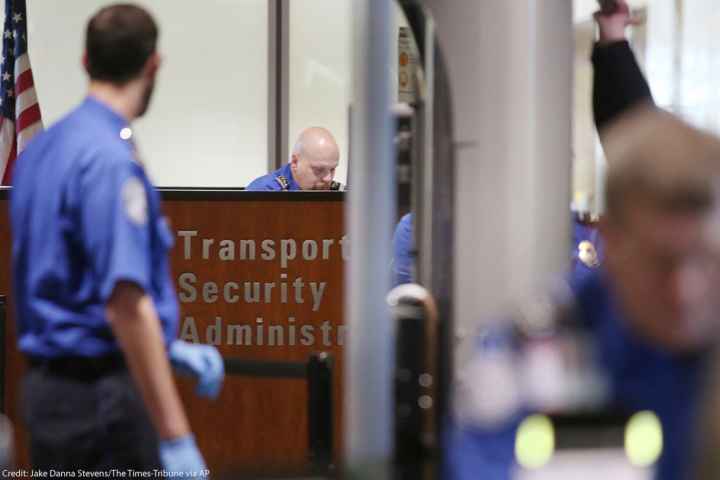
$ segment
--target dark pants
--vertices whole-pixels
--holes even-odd
[[[104,471],[113,468],[131,468],[139,470],[151,470],[160,467],[157,436],[150,422],[140,396],[125,366],[91,364],[89,368],[83,361],[73,361],[44,363],[32,360],[30,370],[23,380],[22,407],[25,422],[30,434],[30,451],[32,467],[40,469],[72,470],[79,469]]]

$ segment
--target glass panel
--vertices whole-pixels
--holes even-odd
[[[139,146],[154,181],[160,186],[244,186],[267,169],[267,41],[268,33],[267,0],[205,0],[201,2],[170,0],[140,0],[155,16],[161,28],[160,49],[164,61],[154,99],[146,118],[137,121]],[[45,124],[50,125],[81,100],[85,92],[86,80],[80,61],[86,21],[97,9],[113,2],[105,0],[77,0],[62,2],[49,2],[45,0],[28,0],[30,56],[34,71],[36,86]]]
[[[351,19],[352,2],[348,0],[290,0],[289,35],[289,59],[288,152],[292,152],[298,134],[306,127],[321,126],[331,131],[340,147],[340,163],[337,169],[335,179],[342,183],[346,183],[349,136],[348,111],[350,103],[352,58],[351,41],[353,25]]]
[[[351,0],[298,0],[290,2],[289,35],[289,64],[288,149],[290,153],[301,130],[310,126],[323,126],[332,132],[340,147],[341,156],[335,179],[345,184],[348,170],[349,124],[349,109],[352,99],[352,35],[353,29]],[[398,76],[397,55],[398,48],[397,39],[399,26],[408,26],[400,7],[395,3],[395,24],[391,45],[391,63],[388,67],[392,89],[393,101],[398,100],[397,81]]]

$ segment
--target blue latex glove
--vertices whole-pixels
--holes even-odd
[[[161,441],[159,446],[161,463],[165,471],[170,474],[174,474],[172,478],[208,478],[209,472],[203,458],[197,447],[193,434],[174,439]]]
[[[171,345],[168,352],[171,363],[178,373],[190,375],[198,379],[196,390],[198,395],[216,399],[220,391],[224,377],[224,363],[220,354],[214,346],[202,344],[195,344],[176,339]]]

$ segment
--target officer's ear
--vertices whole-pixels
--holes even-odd
[[[299,158],[297,154],[293,153],[291,156],[290,164],[291,166],[292,171],[296,171],[298,167]]]
[[[81,61],[83,67],[86,72],[89,73],[89,68],[88,57],[87,52],[83,52],[82,58]]]
[[[155,51],[148,59],[143,69],[144,76],[148,78],[154,78],[162,63],[162,59],[160,55]]]

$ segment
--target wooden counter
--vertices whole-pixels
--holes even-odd
[[[177,242],[170,258],[181,307],[180,336],[188,340],[216,344],[224,356],[258,360],[287,361],[306,361],[311,353],[325,351],[334,356],[334,452],[341,451],[342,382],[343,304],[343,251],[347,252],[343,221],[343,194],[332,192],[305,193],[247,192],[236,190],[185,190],[163,189],[164,208]],[[307,459],[307,394],[304,380],[256,379],[245,377],[227,377],[222,393],[215,402],[194,397],[191,381],[180,380],[183,398],[201,449],[212,470],[268,465],[300,465]],[[20,377],[24,368],[22,356],[17,352],[10,279],[10,236],[7,214],[7,191],[0,190],[0,293],[10,296],[6,345],[6,407],[11,420],[18,426],[17,394]],[[27,465],[26,438],[22,428],[17,428],[18,460]]]

